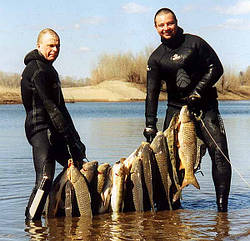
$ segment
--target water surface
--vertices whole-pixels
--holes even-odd
[[[176,211],[162,211],[155,214],[150,212],[138,213],[122,213],[118,215],[110,214],[95,216],[92,221],[79,218],[69,218],[43,219],[39,222],[26,226],[24,222],[24,211],[35,180],[32,158],[31,148],[26,140],[23,126],[25,115],[22,105],[0,105],[1,114],[0,119],[1,130],[0,141],[0,194],[0,240],[116,240],[250,240],[250,188],[245,182],[250,183],[250,140],[249,136],[250,130],[250,101],[226,101],[220,103],[220,109],[227,133],[231,161],[233,166],[232,184],[229,202],[229,210],[228,214],[216,212],[215,195],[211,174],[211,161],[207,153],[203,159],[201,169],[204,175],[196,174],[201,187],[201,191],[190,186],[184,189],[182,203],[183,209]],[[87,155],[89,160],[96,160],[100,163],[107,162],[112,164],[122,157],[126,157],[137,148],[144,139],[142,132],[144,128],[144,102],[134,102],[132,103],[81,103],[67,104],[75,125],[87,148]],[[161,130],[165,111],[165,102],[159,102],[158,127]],[[56,174],[62,170],[61,166],[57,165]]]

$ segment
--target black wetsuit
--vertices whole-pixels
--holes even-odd
[[[153,52],[148,61],[147,84],[147,93],[145,110],[146,122],[146,126],[155,126],[157,121],[157,116],[158,100],[161,87],[161,80],[165,81],[167,86],[168,100],[168,106],[164,123],[164,131],[168,126],[171,119],[175,113],[178,113],[183,105],[187,104],[188,97],[193,91],[197,91],[201,97],[198,108],[203,114],[202,119],[217,144],[228,158],[228,152],[226,136],[222,120],[218,109],[217,90],[213,86],[219,79],[223,73],[223,68],[219,59],[214,51],[204,40],[197,36],[189,34],[184,34],[182,29],[178,28],[177,33],[173,39],[167,40],[162,38],[162,44]],[[209,154],[212,160],[212,174],[216,192],[218,209],[220,211],[227,211],[228,197],[230,189],[231,175],[231,165],[223,156],[211,139],[205,130],[201,125],[201,122],[196,122],[197,133],[207,146]],[[188,76],[190,82],[186,87],[176,83],[183,78],[185,82],[185,76]]]
[[[32,145],[34,166],[36,173],[36,179],[35,186],[29,200],[26,210],[26,217],[29,218],[29,209],[39,186],[44,176],[48,177],[45,188],[45,194],[39,206],[34,219],[39,219],[43,209],[46,197],[51,187],[55,171],[55,161],[57,161],[63,166],[67,165],[67,160],[72,156],[74,160],[81,161],[81,159],[85,157],[85,146],[80,140],[80,138],[75,128],[69,113],[66,108],[60,85],[58,75],[51,62],[47,61],[37,50],[33,50],[25,57],[24,62],[26,66],[22,74],[21,87],[22,100],[26,113],[25,130],[28,141]]]

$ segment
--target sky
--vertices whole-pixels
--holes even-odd
[[[59,34],[61,41],[61,47],[60,54],[54,65],[61,76],[70,76],[76,78],[82,78],[91,77],[91,72],[97,65],[101,55],[108,54],[131,53],[135,55],[143,51],[148,47],[156,48],[160,43],[160,39],[154,27],[153,19],[156,11],[164,6],[173,10],[176,14],[179,26],[183,28],[184,32],[198,35],[207,41],[215,50],[225,68],[238,71],[245,71],[250,64],[250,0],[222,0],[218,1],[212,0],[136,0],[132,1],[118,0],[43,0],[39,1],[33,0],[8,0],[1,3],[0,8],[0,71],[21,74],[25,66],[23,62],[24,57],[27,53],[36,48],[36,41],[38,33],[43,29],[48,27],[53,29]]]

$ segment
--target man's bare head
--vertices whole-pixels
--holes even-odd
[[[47,28],[40,31],[40,32],[37,39],[37,48],[38,50],[44,57],[46,59],[49,61],[55,61],[58,56],[60,49],[60,39],[57,33],[53,30],[49,28]]]

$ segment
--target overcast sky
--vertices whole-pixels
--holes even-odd
[[[166,7],[170,8],[176,13],[179,25],[183,28],[185,32],[198,35],[205,39],[216,51],[225,67],[237,70],[245,70],[250,64],[250,0],[222,0],[218,1],[208,0],[137,0],[133,1],[117,0],[46,0],[10,0],[1,2],[0,9],[0,71],[16,73],[21,73],[24,67],[23,59],[27,52],[35,48],[37,35],[41,29],[48,27],[53,28],[61,38],[61,53],[54,64],[60,75],[69,76],[80,78],[90,77],[91,70],[95,67],[101,54],[131,52],[135,54],[150,46],[157,47],[160,43],[160,39],[154,28],[153,21],[154,14],[159,8]]]

